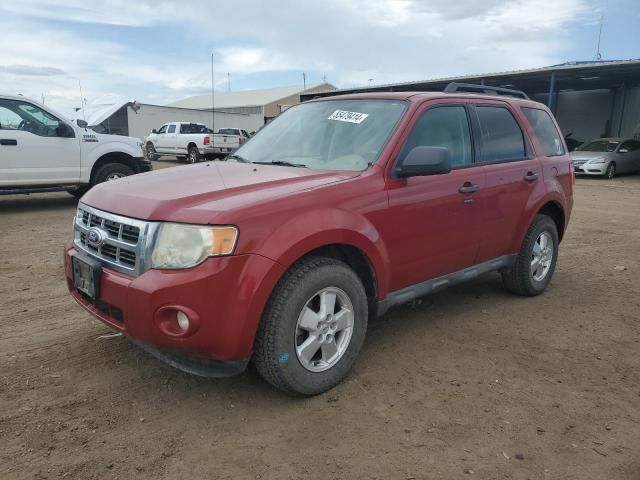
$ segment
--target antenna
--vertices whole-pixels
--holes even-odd
[[[214,53],[212,50],[211,57],[211,99],[212,107],[211,105],[212,111],[212,133],[215,133],[215,115],[214,110],[215,102],[214,104],[215,99],[214,88]]]
[[[231,73],[227,72],[228,89],[229,93],[231,91],[230,78],[230,74]]]
[[[604,15],[601,15],[599,19],[599,29],[597,45],[596,53],[594,59],[595,60],[600,60],[602,59],[602,55],[600,49],[601,43],[601,39],[604,22]]]
[[[303,90],[306,90],[306,72],[303,71],[302,73],[303,81]]]
[[[369,78],[368,80],[369,86],[372,86],[374,80],[373,78]]]
[[[327,78],[326,74],[322,74],[324,75],[321,78],[323,83],[326,83],[327,82]]]

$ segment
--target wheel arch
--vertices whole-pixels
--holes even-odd
[[[90,178],[90,183],[93,184],[95,180],[95,176],[98,170],[103,166],[110,163],[118,163],[123,164],[130,168],[137,173],[137,167],[134,158],[130,154],[119,151],[114,151],[103,154],[95,161],[92,167]]]

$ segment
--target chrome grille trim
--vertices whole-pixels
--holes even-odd
[[[74,222],[74,243],[77,249],[97,260],[106,267],[119,272],[134,276],[138,276],[150,268],[151,261],[150,257],[154,240],[159,227],[159,222],[148,222],[102,211],[81,203],[79,203]],[[98,227],[105,235],[104,242],[100,247],[95,247],[87,243],[87,233],[91,227]]]

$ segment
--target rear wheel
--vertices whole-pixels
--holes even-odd
[[[536,296],[543,292],[550,282],[554,272],[557,256],[559,241],[557,226],[551,218],[545,215],[537,215],[526,235],[515,263],[512,267],[502,273],[504,283],[507,289],[517,294],[525,296]]]
[[[126,165],[119,163],[109,163],[100,167],[97,171],[94,177],[94,184],[104,183],[103,182],[116,180],[134,174],[134,172],[131,168]]]
[[[608,166],[606,171],[604,175],[606,179],[613,179],[615,175],[616,171],[616,164],[612,161]]]
[[[188,150],[187,162],[190,163],[196,163],[200,162],[201,158],[201,155],[197,147],[194,146],[190,146]]]
[[[288,271],[275,289],[265,310],[257,336],[253,361],[261,375],[271,384],[289,393],[299,395],[315,395],[331,389],[341,381],[353,365],[363,343],[367,327],[367,300],[364,288],[358,276],[344,263],[334,259],[321,257],[310,257],[297,263]]]

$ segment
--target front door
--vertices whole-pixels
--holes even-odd
[[[478,193],[484,187],[484,173],[482,167],[475,164],[475,157],[467,108],[460,104],[445,102],[426,107],[419,113],[397,160],[399,165],[412,148],[419,146],[435,146],[448,148],[453,170],[447,174],[391,180],[388,187],[390,216],[389,231],[385,234],[389,251],[391,270],[390,289],[395,290],[457,271],[474,264],[477,250],[477,222],[480,205],[477,200]]]
[[[80,179],[80,141],[71,127],[67,125],[65,129],[66,136],[59,136],[63,131],[59,128],[64,122],[45,110],[25,100],[0,99],[0,185],[5,186],[30,185],[55,185],[77,183]],[[73,137],[69,136],[73,132]]]

